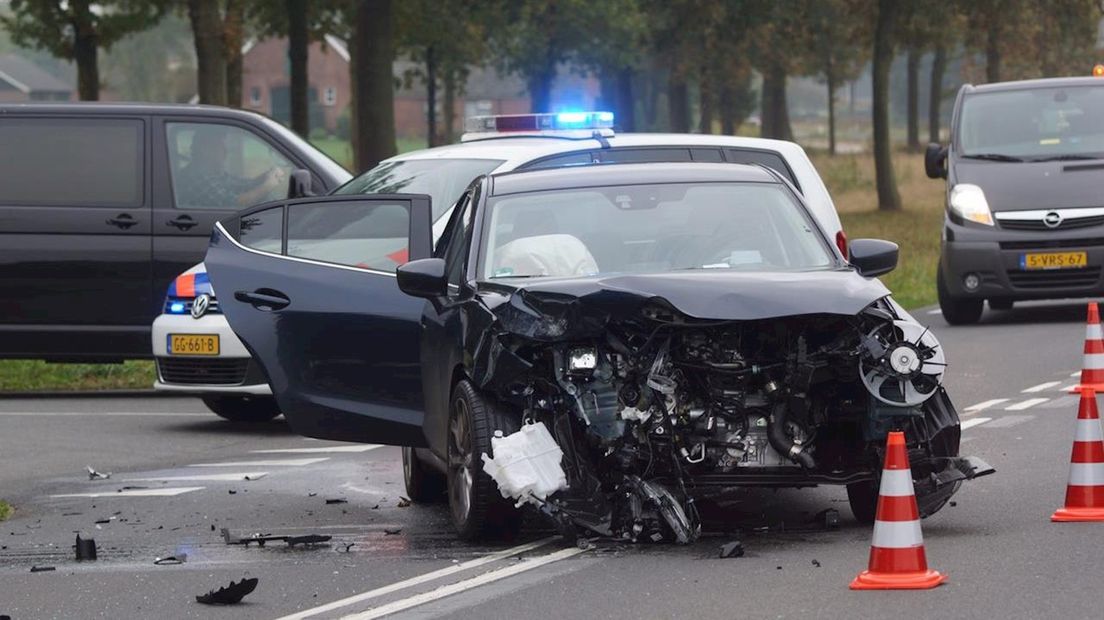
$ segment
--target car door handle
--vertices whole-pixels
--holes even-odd
[[[126,213],[122,213],[114,218],[110,218],[104,221],[106,224],[115,226],[123,230],[126,230],[139,223],[132,216]]]
[[[175,227],[181,231],[186,231],[198,225],[198,224],[194,219],[187,215],[182,215],[166,222],[167,226]]]
[[[286,307],[290,304],[290,300],[287,296],[280,292],[272,289],[263,288],[252,292],[246,291],[235,291],[234,298],[238,301],[250,304],[256,309],[264,311],[273,311],[282,309]]]

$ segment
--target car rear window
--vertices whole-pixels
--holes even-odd
[[[9,146],[0,150],[0,177],[3,181],[3,188],[0,192],[0,203],[14,205],[133,207],[142,205],[144,178],[143,121],[135,119],[8,118],[0,120],[0,144]]]
[[[726,160],[730,163],[761,165],[771,169],[780,174],[800,190],[800,186],[786,162],[778,153],[771,151],[729,148],[725,150]]]
[[[502,164],[502,160],[484,159],[411,159],[386,161],[357,177],[333,193],[340,194],[408,193],[417,194],[428,194],[432,200],[432,217],[435,222],[457,201],[475,178],[491,172]]]

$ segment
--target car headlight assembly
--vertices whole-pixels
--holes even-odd
[[[990,226],[994,226],[994,220],[989,206],[983,191],[979,186],[972,184],[957,184],[951,190],[949,200],[949,209],[956,215],[964,220]]]

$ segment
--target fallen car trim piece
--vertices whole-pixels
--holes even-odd
[[[544,546],[556,540],[556,536],[543,539],[495,552],[488,555],[437,570],[342,599],[317,607],[282,617],[277,620],[299,620],[382,596],[470,569],[475,568]]]
[[[586,549],[568,548],[537,558],[523,560],[511,566],[493,571],[462,581],[391,603],[360,613],[344,616],[341,620],[371,620],[402,611],[521,573],[583,553]]]

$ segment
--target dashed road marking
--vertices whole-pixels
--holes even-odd
[[[1023,423],[1036,417],[1032,415],[1006,415],[990,422],[986,426],[986,428],[1009,428]]]
[[[161,481],[234,481],[257,480],[266,476],[268,472],[237,472],[235,473],[203,474],[179,476],[146,477],[128,478],[123,481],[130,482]]]
[[[1046,402],[1050,400],[1049,398],[1033,398],[1009,406],[1004,408],[1005,411],[1021,411]]]
[[[965,408],[963,412],[970,413],[975,413],[994,406],[1007,402],[1010,399],[1004,398],[998,398],[981,402]]]
[[[935,309],[927,312],[928,315],[940,315],[942,314],[942,310],[940,309]]]
[[[1021,393],[1034,393],[1043,391],[1061,384],[1061,381],[1052,381],[1036,385],[1022,390]]]
[[[299,620],[345,607],[445,577],[460,572],[481,566],[536,549],[552,542],[555,538],[551,537],[493,553],[384,586],[313,608],[282,617],[277,620]]]
[[[1078,378],[1081,376],[1081,372],[1083,371],[1077,371],[1069,375],[1072,378]]]
[[[164,497],[180,495],[185,493],[202,490],[206,487],[178,487],[174,488],[150,489],[135,489],[115,491],[81,493],[63,494],[59,494],[51,495],[52,498],[97,498],[120,497]]]
[[[274,449],[252,450],[251,453],[264,454],[300,454],[323,453],[359,453],[366,452],[383,446],[375,444],[365,444],[363,445],[337,446],[327,446],[312,448],[292,448]]]
[[[1079,385],[1079,384],[1074,383],[1076,384],[1071,384],[1063,387],[1059,389],[1060,392],[1064,392],[1068,393],[1071,392],[1076,389]]]
[[[471,578],[403,599],[398,600],[364,612],[346,615],[342,620],[371,620],[402,611],[503,579],[538,568],[542,566],[578,555],[586,550],[578,548],[566,548],[547,555],[520,561],[513,565],[499,569]]]
[[[296,467],[309,465],[329,460],[327,456],[317,458],[285,459],[245,461],[235,461],[208,463],[191,464],[190,467],[268,467],[283,466]]]
[[[976,418],[972,418],[961,423],[961,430],[964,430],[983,424],[992,420],[992,418],[980,417]]]

